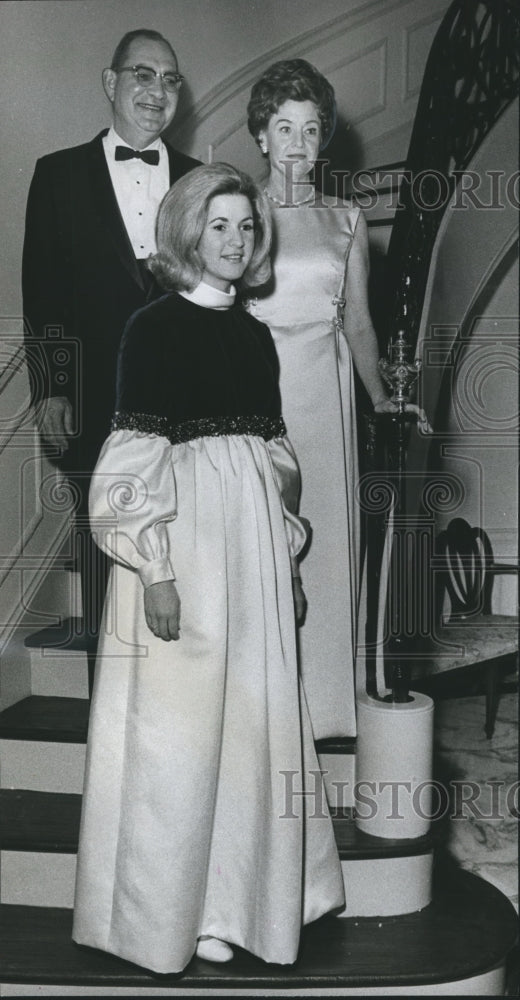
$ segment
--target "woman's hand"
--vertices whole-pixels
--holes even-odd
[[[148,586],[144,592],[144,606],[146,622],[152,633],[165,641],[179,640],[180,606],[180,599],[173,580],[168,580]]]
[[[303,588],[300,576],[293,576],[292,579],[293,597],[295,613],[296,623],[299,626],[303,624],[305,618],[307,607],[307,600]]]
[[[429,434],[433,433],[433,429],[429,423],[425,411],[415,404],[408,403],[405,407],[406,412],[417,414],[417,422],[420,429],[424,434]],[[398,406],[389,397],[374,403],[374,411],[377,413],[394,413],[398,412]]]

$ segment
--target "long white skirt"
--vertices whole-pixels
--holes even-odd
[[[182,971],[194,953],[199,934],[212,935],[241,946],[270,963],[291,963],[296,959],[301,925],[344,903],[342,874],[318,767],[306,703],[297,674],[294,617],[286,525],[271,452],[261,437],[207,437],[171,448],[178,507],[176,519],[160,526],[167,539],[181,602],[181,639],[166,643],[149,632],[143,614],[143,588],[136,571],[117,563],[112,571],[100,644],[91,714],[78,865],[73,937],[77,942],[105,950],[161,973]]]

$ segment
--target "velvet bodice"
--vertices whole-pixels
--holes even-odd
[[[225,310],[208,309],[172,292],[134,314],[127,325],[121,345],[118,367],[116,412],[113,423],[113,429],[128,428],[161,434],[176,442],[207,434],[257,433],[267,439],[284,433],[278,383],[279,366],[276,352],[269,329],[236,304]]]

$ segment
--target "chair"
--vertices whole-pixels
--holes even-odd
[[[513,669],[512,658],[518,659],[518,616],[491,614],[491,596],[494,577],[500,574],[518,574],[518,565],[495,562],[489,538],[483,529],[471,526],[463,518],[455,518],[438,537],[433,568],[435,576],[435,622],[432,637],[432,649],[424,660],[420,660],[414,669],[414,687],[420,687],[424,679],[471,667],[481,667],[485,683],[486,703],[485,731],[488,739],[493,735],[499,696],[499,677],[501,673]],[[444,612],[446,593],[451,604],[449,615]]]

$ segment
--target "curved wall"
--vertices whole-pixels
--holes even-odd
[[[432,441],[414,434],[408,454],[408,472],[419,484],[425,474],[428,487],[444,481],[449,485],[445,495],[437,491],[438,506],[433,511],[436,530],[442,530],[452,517],[462,517],[488,531],[496,560],[516,562],[518,550],[518,367],[518,173],[516,157],[518,126],[518,106],[516,102],[506,110],[478,151],[468,169],[480,180],[477,197],[466,197],[459,188],[441,223],[432,261],[417,351],[423,362],[422,401],[436,430]],[[513,575],[496,579],[493,594],[493,612],[516,614],[516,593]],[[412,500],[411,509],[418,503],[417,494]]]

